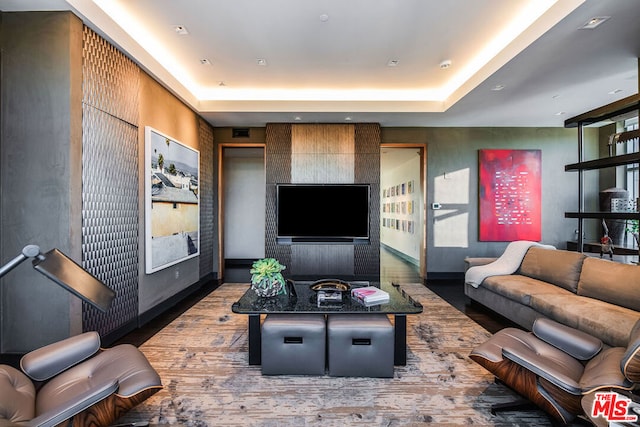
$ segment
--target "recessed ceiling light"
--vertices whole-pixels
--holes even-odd
[[[504,85],[500,84],[498,84],[491,88],[492,91],[500,91],[504,89],[505,87]]]
[[[592,18],[589,20],[581,27],[578,29],[594,29],[610,18],[610,16],[602,16],[600,17],[596,17]]]
[[[345,121],[350,121],[353,119],[351,117],[347,116],[346,118],[345,116]]]
[[[560,111],[555,113],[556,116],[560,116],[566,114],[564,111]]]
[[[319,18],[321,22],[327,22],[329,19],[329,15],[327,14],[321,14]]]
[[[440,68],[443,69],[447,69],[452,66],[452,61],[450,60],[443,60],[439,65]]]
[[[608,94],[613,95],[617,94],[623,91],[622,89],[616,89],[614,90],[613,90],[609,92],[608,93]]]
[[[392,59],[387,62],[387,66],[391,67],[395,67],[399,65],[399,60],[395,59]]]
[[[256,63],[260,66],[266,66],[267,64],[267,63],[266,59],[260,58],[259,57],[256,61]]]
[[[201,66],[202,65],[212,65],[210,61],[208,59],[204,58],[205,59],[200,59]]]
[[[302,120],[300,116],[295,116],[294,119],[296,121],[300,121]]]
[[[185,26],[180,25],[176,25],[175,27],[174,25],[174,30],[177,34],[181,35],[185,35],[189,34],[189,33]]]

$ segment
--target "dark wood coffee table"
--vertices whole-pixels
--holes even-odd
[[[406,316],[410,314],[417,314],[423,312],[423,306],[412,298],[396,284],[382,284],[370,282],[350,282],[351,287],[370,286],[377,286],[389,293],[389,301],[380,305],[366,306],[350,298],[349,293],[345,293],[341,302],[318,304],[316,291],[312,290],[311,285],[315,282],[307,281],[290,282],[295,292],[270,298],[263,298],[258,296],[253,289],[249,288],[241,298],[231,306],[234,313],[248,315],[249,353],[249,365],[257,365],[261,364],[261,337],[260,316],[265,314],[312,313],[335,314],[340,313],[359,314],[380,313],[394,316],[395,329],[394,360],[394,365],[406,365]]]

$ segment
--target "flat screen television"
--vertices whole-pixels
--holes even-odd
[[[310,243],[327,243],[368,244],[370,239],[370,223],[369,216],[370,186],[366,184],[278,184],[276,198],[277,242],[281,244]]]

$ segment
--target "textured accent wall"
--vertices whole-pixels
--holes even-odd
[[[367,183],[371,184],[370,205],[370,245],[355,245],[354,250],[354,269],[356,275],[365,275],[379,276],[380,272],[380,205],[379,201],[380,193],[380,152],[381,132],[380,125],[376,123],[358,124],[355,129],[355,150],[354,183]]]
[[[290,266],[291,260],[291,246],[279,245],[276,242],[276,183],[291,183],[291,124],[267,124],[266,128],[265,143],[266,185],[266,207],[265,230],[265,256],[278,259],[283,265]]]
[[[217,264],[217,257],[214,257],[214,248],[217,248],[218,230],[217,222],[215,219],[215,212],[217,212],[217,198],[215,197],[214,166],[214,143],[213,130],[209,124],[201,118],[198,118],[198,132],[200,156],[200,179],[199,183],[200,197],[200,253],[199,257],[200,265],[200,277],[202,278],[218,270],[216,265],[214,270],[214,260]]]
[[[379,277],[379,263],[379,178],[380,171],[379,158],[380,128],[378,124],[268,124],[266,130],[267,208],[266,255],[278,258],[289,267],[288,273],[295,276],[362,276]],[[276,245],[276,200],[275,183],[371,183],[371,245]],[[300,215],[305,216],[302,207]]]
[[[139,182],[138,145],[139,69],[135,64],[93,31],[85,27],[83,38],[83,129],[82,180],[82,241],[83,267],[107,284],[117,295],[109,311],[104,314],[84,302],[83,308],[83,330],[97,330],[103,336],[136,319],[138,312],[138,287]]]

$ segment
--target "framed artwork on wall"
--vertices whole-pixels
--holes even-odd
[[[199,234],[200,229],[199,218],[199,152],[164,134],[148,126],[145,129],[145,256],[146,273],[149,274],[199,255]]]
[[[479,241],[513,241],[520,240],[541,241],[541,150],[484,149],[479,151]]]

